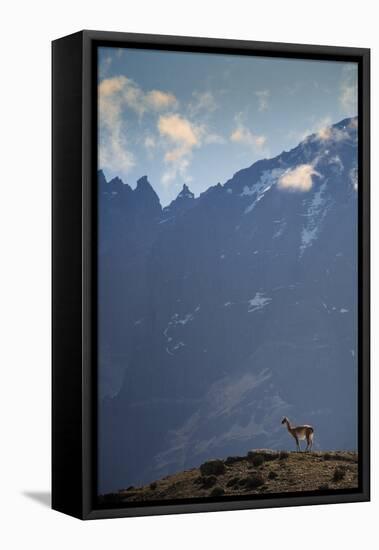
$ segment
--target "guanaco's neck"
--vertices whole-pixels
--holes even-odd
[[[290,423],[288,419],[286,419],[286,423],[288,431],[291,432],[291,427]]]

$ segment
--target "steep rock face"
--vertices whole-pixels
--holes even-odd
[[[161,223],[164,223],[170,219],[178,215],[191,208],[195,205],[195,201],[194,194],[190,190],[186,184],[184,184],[182,190],[178,195],[176,199],[171,202],[170,205],[163,209],[163,213],[164,217]]]
[[[351,449],[356,447],[357,301],[357,120],[347,119],[317,135],[312,135],[292,150],[238,172],[224,185],[212,186],[196,200],[186,187],[172,204],[161,211],[158,198],[144,177],[135,190],[105,182],[99,173],[99,255],[100,364],[101,398],[99,404],[100,422],[99,491],[105,493],[132,484],[140,484],[191,467],[211,457],[242,453],[252,447],[286,448],[290,443],[279,422],[282,415],[315,425],[317,448]],[[114,185],[117,192],[126,195],[121,208],[116,195],[108,196]],[[144,209],[138,209],[138,194],[144,194]],[[332,418],[334,430],[328,429]]]
[[[102,171],[98,172],[98,271],[99,345],[98,349],[99,371],[99,386],[100,396],[113,395],[119,390],[126,369],[134,353],[134,332],[130,327],[130,320],[141,314],[146,304],[146,289],[148,285],[147,259],[156,235],[157,224],[161,218],[162,212],[158,197],[145,176],[138,181],[135,190],[117,178],[107,182]]]
[[[148,180],[147,176],[144,176],[137,181],[137,186],[134,193],[135,207],[140,215],[150,218],[156,219],[161,213],[161,207],[158,196],[152,187]]]

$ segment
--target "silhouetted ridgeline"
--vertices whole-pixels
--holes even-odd
[[[224,460],[216,459],[205,462],[199,467],[168,476],[142,487],[131,487],[100,497],[105,502],[129,502],[189,498],[265,494],[270,493],[274,494],[310,491],[328,491],[336,489],[349,489],[358,487],[358,456],[356,452],[342,451],[302,453],[282,451],[254,450],[243,456],[228,457]]]

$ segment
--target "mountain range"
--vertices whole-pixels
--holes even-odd
[[[98,360],[99,387],[98,492],[104,494],[131,485],[140,485],[198,465],[211,458],[242,454],[253,448],[290,449],[294,445],[279,420],[285,415],[297,423],[309,423],[315,427],[315,449],[355,450],[357,446],[357,186],[357,118],[350,118],[305,138],[298,146],[271,159],[261,160],[238,172],[224,184],[212,185],[196,199],[186,184],[172,204],[163,208],[146,175],[139,179],[134,190],[118,178],[107,181],[101,169],[98,174]]]

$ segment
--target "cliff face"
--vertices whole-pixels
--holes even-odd
[[[305,492],[327,492],[339,489],[353,489],[358,487],[358,456],[356,452],[343,451],[302,453],[281,451],[255,450],[244,456],[229,457],[224,460],[216,459],[205,462],[201,466],[165,477],[148,485],[139,487],[131,486],[116,493],[107,494],[100,497],[103,502],[120,503],[173,499],[206,498],[210,497],[219,499],[225,496],[240,496]]]

